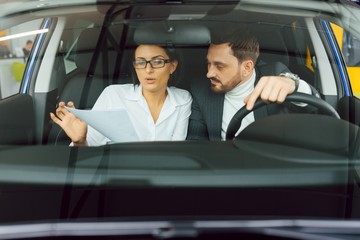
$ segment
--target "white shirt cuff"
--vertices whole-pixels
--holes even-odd
[[[305,93],[308,94],[312,94],[312,91],[310,87],[304,80],[300,79],[299,82],[299,86],[297,92]],[[308,105],[305,103],[295,102],[291,102],[294,104],[301,107],[305,107]]]
[[[312,92],[310,87],[304,80],[300,79],[299,82],[299,86],[297,92],[305,93],[307,94],[311,94]]]

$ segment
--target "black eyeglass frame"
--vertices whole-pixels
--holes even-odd
[[[169,63],[173,61],[170,59],[153,59],[151,60],[135,60],[133,61],[133,65],[135,69],[144,69],[146,68],[148,63],[150,64],[150,65],[153,69],[162,68],[164,67],[166,63]],[[154,61],[161,61],[163,62],[162,66],[154,67],[153,64]],[[136,67],[136,62],[145,62],[145,63],[144,67]]]

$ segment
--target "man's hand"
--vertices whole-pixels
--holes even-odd
[[[55,114],[51,113],[50,114],[51,119],[62,128],[75,145],[79,146],[80,145],[86,145],[87,125],[87,124],[78,118],[73,114],[66,109],[65,107],[65,103],[60,101],[59,106],[56,110]],[[67,106],[71,108],[75,108],[73,102],[69,102],[68,101]]]
[[[287,96],[295,91],[295,81],[289,78],[281,76],[264,76],[259,80],[252,93],[244,99],[246,106],[247,110],[252,110],[256,101],[259,97],[265,102],[271,103],[272,102],[283,103],[286,97]]]

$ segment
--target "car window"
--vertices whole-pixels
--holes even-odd
[[[345,63],[346,62],[348,73],[353,94],[358,98],[360,98],[360,43],[360,39],[349,32],[345,29],[333,23],[332,22],[331,26],[334,33],[339,46],[342,52]]]
[[[288,37],[286,44],[290,45],[294,52],[292,59],[294,59],[289,63],[292,70],[301,76],[305,80],[313,86],[318,87],[319,82],[314,80],[318,74],[318,67],[316,63],[316,56],[313,45],[312,41],[310,38],[309,28],[304,21],[298,21],[294,20],[291,24],[291,28],[288,30],[291,37]]]
[[[38,20],[22,23],[18,25],[13,26],[9,28],[0,30],[0,80],[1,98],[5,98],[10,96],[19,92],[20,84],[22,80],[26,65],[26,63],[32,51],[37,34],[36,30],[39,30],[42,20]]]
[[[73,24],[73,28],[72,29],[68,29],[66,30],[67,34],[70,34],[70,37],[67,43],[68,47],[69,46],[66,50],[64,58],[65,68],[66,74],[68,74],[73,71],[77,68],[74,57],[75,57],[76,46],[78,38],[79,35],[84,28],[89,28],[94,27],[94,23],[92,22],[81,19],[78,19],[80,20],[76,20]]]

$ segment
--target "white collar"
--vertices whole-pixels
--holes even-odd
[[[248,91],[252,91],[254,87],[256,77],[256,73],[254,69],[253,72],[250,78],[246,81],[240,84],[239,84],[234,88],[226,93],[226,95],[231,96],[236,95],[234,96],[238,96],[250,92]]]
[[[179,94],[177,94],[177,88],[173,87],[167,87],[167,91],[168,95],[167,97],[170,102],[174,107],[179,106],[186,104],[187,100],[188,99],[184,99],[183,95]],[[142,85],[140,84],[136,84],[138,85],[134,85],[134,91],[130,91],[129,94],[126,94],[125,97],[127,100],[134,101],[141,101],[139,100],[143,99],[142,90]]]

